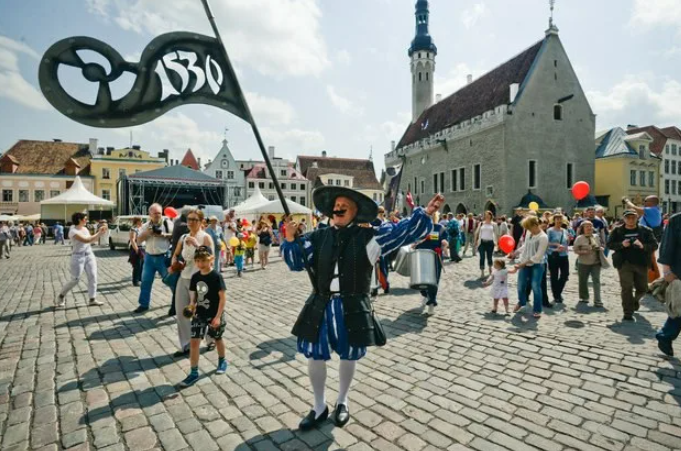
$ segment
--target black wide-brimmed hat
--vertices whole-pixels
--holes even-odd
[[[357,205],[358,210],[354,221],[358,223],[368,223],[372,221],[377,217],[378,211],[378,206],[371,198],[359,192],[349,188],[336,186],[322,186],[314,190],[313,195],[314,206],[323,214],[328,217],[332,217],[334,205],[337,198],[341,196],[346,197],[354,201]]]

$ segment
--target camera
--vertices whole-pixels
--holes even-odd
[[[163,230],[162,229],[162,224],[153,224],[152,222],[151,226],[151,230],[154,235],[162,235]]]

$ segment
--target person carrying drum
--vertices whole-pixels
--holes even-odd
[[[435,312],[435,308],[437,305],[437,294],[442,268],[442,250],[448,243],[448,236],[447,231],[443,225],[439,224],[434,224],[433,228],[426,238],[415,246],[416,249],[425,249],[434,251],[437,255],[436,262],[436,275],[437,285],[421,291],[423,297],[422,304],[423,308],[427,307],[427,314],[432,316]]]

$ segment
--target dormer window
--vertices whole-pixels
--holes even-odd
[[[644,145],[640,145],[639,148],[639,159],[643,159],[642,160],[646,159],[646,146]]]

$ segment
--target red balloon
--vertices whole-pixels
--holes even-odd
[[[499,245],[500,250],[507,254],[511,253],[514,250],[515,246],[515,241],[513,237],[509,235],[503,235],[499,240],[498,247]]]
[[[164,211],[165,216],[170,217],[168,218],[175,219],[178,215],[178,213],[176,209],[172,207],[166,207]]]
[[[590,187],[588,183],[583,181],[579,181],[574,184],[572,188],[572,193],[575,199],[579,201],[585,198],[589,195],[590,191]]]

